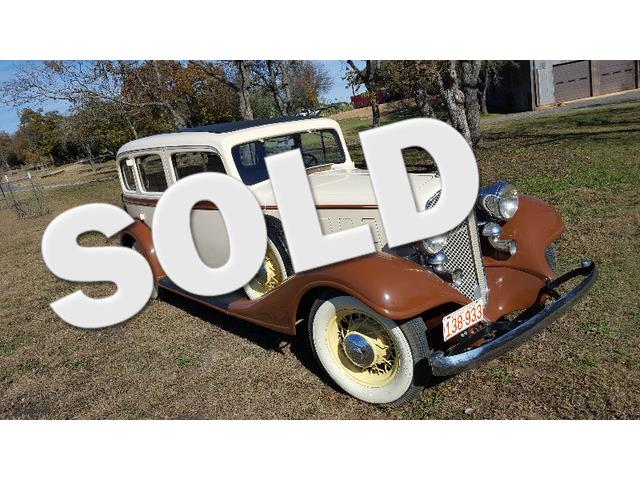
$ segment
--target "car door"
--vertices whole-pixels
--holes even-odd
[[[200,202],[194,206],[191,215],[191,226],[195,247],[204,263],[211,267],[218,267],[226,263],[229,255],[229,245],[226,227],[221,213],[216,206],[208,202]],[[191,175],[205,172],[226,173],[221,157],[218,152],[212,149],[196,148],[177,148],[175,149],[166,149],[165,153],[173,176],[173,181],[178,181]]]

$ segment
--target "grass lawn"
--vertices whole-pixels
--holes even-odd
[[[91,183],[46,191],[52,213],[44,217],[16,220],[9,210],[0,210],[0,290],[0,418],[640,418],[640,348],[636,337],[640,318],[640,103],[574,110],[560,115],[485,125],[483,143],[476,151],[483,184],[503,177],[513,181],[523,193],[537,196],[555,205],[567,223],[567,231],[558,243],[561,268],[572,268],[583,256],[591,256],[598,264],[602,276],[588,297],[575,309],[525,345],[480,368],[442,381],[425,392],[421,400],[401,408],[377,408],[357,401],[331,388],[313,361],[302,335],[281,352],[276,348],[282,336],[167,295],[163,301],[152,302],[137,317],[118,326],[98,331],[84,331],[68,326],[54,315],[47,304],[79,287],[55,278],[44,266],[39,251],[42,232],[54,215],[68,208],[90,202],[119,203],[119,187],[114,177],[102,174]],[[350,120],[341,122],[355,160],[362,161],[356,133],[369,127],[369,120]],[[90,294],[109,294],[113,286],[97,284],[84,289]],[[422,168],[414,157],[408,160],[411,171]],[[83,243],[99,243],[99,236],[84,238]],[[393,115],[382,123],[401,119],[404,115]]]

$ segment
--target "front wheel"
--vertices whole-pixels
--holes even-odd
[[[348,296],[337,296],[324,300],[317,300],[311,309],[308,326],[311,345],[317,359],[331,379],[348,394],[369,403],[387,405],[399,405],[412,400],[420,395],[429,376],[428,359],[428,347],[425,324],[420,317],[399,324],[377,313],[354,297]]]

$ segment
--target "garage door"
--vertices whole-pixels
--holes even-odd
[[[553,66],[555,95],[555,101],[564,101],[587,97],[591,96],[591,89],[589,61],[576,61]]]
[[[600,75],[600,93],[603,94],[618,92],[635,88],[635,61],[599,61],[598,64]]]

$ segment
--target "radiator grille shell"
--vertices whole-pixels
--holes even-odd
[[[475,214],[473,210],[467,219],[448,233],[448,243],[442,251],[448,256],[448,262],[443,265],[449,272],[460,268],[464,275],[464,279],[460,286],[456,287],[461,293],[470,299],[474,300],[481,297],[486,306],[488,298],[488,292]],[[433,207],[441,196],[439,191],[426,203],[426,209]]]

